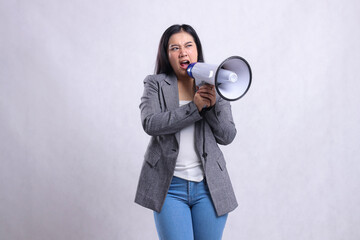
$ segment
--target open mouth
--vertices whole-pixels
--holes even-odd
[[[190,61],[186,60],[182,61],[180,63],[181,68],[186,69],[187,69],[187,68],[190,63]]]

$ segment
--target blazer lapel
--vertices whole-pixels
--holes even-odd
[[[175,110],[175,109],[179,107],[179,96],[178,89],[177,80],[176,76],[174,74],[170,75],[166,75],[168,76],[164,79],[165,82],[162,87],[162,92],[167,111]],[[179,144],[180,133],[179,135],[179,132],[175,134],[177,141]]]
[[[165,84],[163,84],[162,88],[163,98],[166,105],[167,110],[173,110],[179,107],[179,98],[177,81],[176,77],[173,75],[168,75],[165,79]]]

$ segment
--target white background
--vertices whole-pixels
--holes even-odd
[[[356,240],[360,239],[360,44],[360,2],[353,0],[342,1],[328,0],[218,1],[200,0],[196,1],[64,0],[0,0],[0,240],[78,240],[157,239],[152,212],[133,203],[138,178],[149,136],[142,131],[138,106],[143,89],[142,80],[153,72],[159,39],[166,28],[175,23],[186,23],[192,25],[198,33],[202,42],[206,62],[217,64],[233,54],[241,56],[249,61],[253,72],[253,83],[245,98],[231,104],[238,134],[232,145],[222,147],[240,206],[229,216],[223,239],[270,240]]]

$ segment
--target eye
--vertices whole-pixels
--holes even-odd
[[[187,46],[186,44],[186,48],[187,48],[194,46],[192,44],[188,44]]]
[[[176,47],[173,47],[169,49],[172,51],[176,51],[180,48]]]

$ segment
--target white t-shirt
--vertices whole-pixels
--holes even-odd
[[[191,181],[199,182],[203,180],[204,176],[202,164],[195,151],[195,123],[184,128],[180,132],[180,141],[179,152],[175,168],[174,176]],[[180,106],[182,106],[189,103],[191,101],[182,101],[182,99],[179,103]]]

